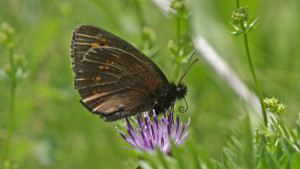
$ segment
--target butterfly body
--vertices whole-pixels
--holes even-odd
[[[102,119],[106,121],[113,121],[145,111],[151,111],[154,109],[158,114],[169,108],[173,102],[177,99],[183,98],[186,93],[186,86],[182,84],[169,83],[167,79],[159,67],[140,51],[124,40],[109,32],[97,27],[89,25],[80,25],[74,30],[71,45],[71,59],[74,78],[74,86],[78,91],[82,98],[80,101],[87,109],[94,113],[99,114]]]
[[[173,83],[169,83],[168,86],[163,89],[159,89],[153,93],[152,94],[151,96],[152,100],[155,100],[154,106],[150,109],[148,110],[152,110],[154,109],[158,114],[163,112],[167,110],[166,109],[167,107],[168,109],[175,100],[183,98],[187,91],[187,87],[185,85],[181,84],[177,85]]]

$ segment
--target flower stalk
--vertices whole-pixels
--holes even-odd
[[[255,82],[256,88],[257,88],[257,92],[259,97],[261,107],[263,115],[264,123],[266,127],[268,124],[267,116],[266,111],[263,100],[263,96],[260,85],[257,79],[257,78],[252,61],[249,48],[248,41],[247,33],[242,34],[244,35],[244,42],[247,55],[247,57],[249,64],[252,76]],[[241,27],[244,32],[245,30],[245,28],[243,24],[241,22]]]
[[[8,123],[7,121],[6,133],[2,147],[1,157],[0,168],[3,168],[5,162],[9,151],[10,141],[12,129],[14,121],[15,105],[16,90],[17,84],[16,73],[16,69],[14,64],[13,53],[13,48],[9,48],[9,58],[11,70],[10,75],[11,84],[10,89],[10,93],[9,110]]]
[[[188,20],[189,16],[186,9],[185,4],[185,0],[172,0],[170,6],[170,10],[169,12],[170,16],[174,18],[176,31],[176,42],[172,41],[173,40],[169,41],[169,43],[168,47],[172,54],[173,54],[175,65],[174,75],[173,79],[175,80],[179,77],[178,76],[180,70],[180,66],[184,61],[184,55],[185,57],[183,42],[183,34],[186,30],[187,32],[189,28],[184,28],[184,30],[182,25]]]
[[[266,127],[268,125],[268,121],[266,111],[263,100],[263,96],[260,85],[257,78],[255,71],[250,53],[249,45],[248,42],[248,38],[247,33],[251,31],[252,30],[254,26],[256,26],[257,19],[247,27],[246,27],[249,14],[246,10],[248,8],[246,7],[240,7],[239,0],[236,0],[237,8],[238,8],[234,13],[232,19],[233,17],[233,24],[240,24],[241,30],[240,32],[243,34],[244,42],[247,58],[250,68],[252,76],[254,80],[256,86],[263,115],[264,123]],[[235,33],[237,35],[241,33]]]
[[[0,77],[9,82],[10,88],[9,92],[10,94],[9,105],[9,109],[6,130],[6,132],[1,149],[0,164],[0,168],[3,168],[6,160],[9,153],[10,140],[13,126],[14,126],[14,120],[16,96],[16,90],[18,85],[20,81],[26,78],[28,74],[24,71],[24,62],[25,60],[22,55],[18,55],[14,53],[14,30],[9,24],[5,22],[1,24],[0,31],[0,44],[4,46],[5,50],[6,48],[8,52],[8,57],[9,62],[7,66],[2,70],[0,70]]]

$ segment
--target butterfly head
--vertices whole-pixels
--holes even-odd
[[[176,85],[175,83],[170,83],[168,89],[165,93],[165,98],[168,100],[172,100],[172,102],[178,99],[183,99],[187,92],[187,86],[181,83],[180,83]]]
[[[184,98],[185,94],[186,96],[187,90],[187,86],[181,83],[179,83],[176,87],[176,91],[175,92],[178,100],[179,99]]]

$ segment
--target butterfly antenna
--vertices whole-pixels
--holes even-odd
[[[185,113],[188,109],[188,104],[184,96],[184,100],[186,104],[186,108],[183,107],[185,106],[180,106],[179,109],[180,113]]]
[[[179,84],[187,73],[194,63],[198,61],[200,59],[197,58],[193,61],[191,65],[188,67],[188,65],[192,57],[195,53],[195,49],[190,56],[186,65],[185,66],[184,70],[181,76],[178,84]]]
[[[180,84],[181,81],[185,76],[190,69],[193,65],[195,63],[200,59],[196,58],[191,64],[185,72],[183,72],[183,74],[180,79],[179,82]]]
[[[195,52],[195,49],[190,56],[186,65],[185,66],[185,67],[180,79],[182,79],[182,77],[184,74],[189,62],[190,62],[191,59]]]

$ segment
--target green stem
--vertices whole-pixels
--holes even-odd
[[[9,114],[6,132],[6,135],[3,144],[2,148],[0,165],[0,169],[3,168],[5,162],[9,151],[9,147],[11,134],[14,120],[15,103],[16,89],[17,84],[16,79],[16,70],[13,59],[13,50],[11,47],[9,50],[9,55],[10,65],[12,70],[11,75],[11,82],[10,97]]]
[[[238,10],[240,7],[239,0],[236,0],[237,8]]]
[[[243,23],[241,23],[241,27],[244,33],[243,32],[244,38],[244,42],[247,55],[247,57],[251,71],[253,78],[255,82],[259,98],[260,102],[263,115],[264,121],[265,126],[269,125],[268,124],[267,116],[265,107],[263,101],[263,95],[258,81],[256,75],[252,61],[249,48],[248,41],[247,33],[244,31],[246,30]]]
[[[141,10],[141,4],[140,0],[135,0],[136,9],[137,11],[137,15],[139,19],[140,25],[140,33],[142,37],[142,42],[146,41],[145,40],[145,36],[143,32],[143,27],[144,29],[145,23],[143,18],[143,14]]]
[[[177,53],[175,57],[176,67],[174,73],[173,79],[176,80],[178,78],[178,74],[180,69],[180,65],[181,64],[177,63],[177,60],[180,56],[181,44],[181,11],[178,11],[178,14],[176,19],[176,23],[177,31],[176,29],[177,33],[176,31],[177,35],[177,45],[178,49]]]
[[[181,42],[180,38],[181,40],[181,25],[180,27],[181,22],[181,18],[180,11],[177,12],[179,12],[177,18],[177,44],[179,49],[180,49]],[[179,55],[179,50],[178,51],[178,57]]]

